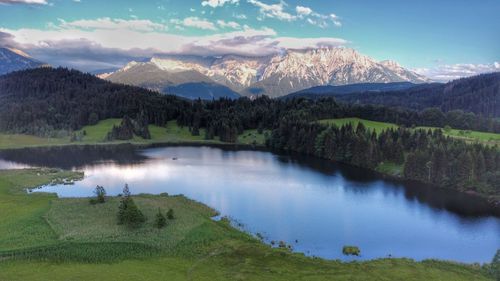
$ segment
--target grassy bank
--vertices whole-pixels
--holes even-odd
[[[350,124],[354,127],[357,127],[360,122],[362,122],[365,127],[374,130],[378,133],[384,130],[389,129],[394,129],[398,127],[396,124],[381,122],[368,120],[357,118],[341,118],[337,119],[327,119],[319,120],[320,123],[324,124],[328,124],[335,125],[339,127],[341,127],[345,125]]]
[[[134,200],[148,219],[142,227],[134,229],[116,225],[116,220],[119,198],[111,198],[104,204],[90,205],[88,199],[59,199],[54,194],[37,193],[27,194],[24,189],[61,179],[65,177],[77,178],[82,175],[62,171],[34,170],[0,171],[0,215],[0,280],[309,280],[491,280],[477,267],[449,262],[433,261],[416,262],[406,259],[383,259],[364,262],[346,263],[310,258],[281,249],[273,249],[254,238],[231,227],[227,221],[215,221],[211,219],[215,211],[201,204],[180,196],[156,195],[144,195],[134,196]],[[153,218],[159,207],[164,211],[171,207],[175,212],[175,219],[170,221],[166,227],[160,230],[153,227]]]
[[[218,144],[225,144],[216,138],[212,140],[205,140],[205,130],[201,128],[199,136],[193,136],[187,127],[179,127],[175,121],[171,121],[164,127],[149,125],[149,129],[151,134],[151,139],[146,139],[136,136],[131,140],[125,141],[106,141],[106,136],[111,130],[114,125],[119,125],[122,119],[107,119],[99,122],[96,125],[86,126],[75,133],[84,135],[81,140],[71,142],[70,137],[52,138],[43,138],[29,135],[13,134],[0,134],[0,149],[22,148],[29,147],[50,146],[73,145],[112,144],[128,143],[144,145],[144,144],[173,143],[195,143]],[[256,130],[246,130],[238,138],[237,144],[263,145],[265,141],[264,133],[259,135]]]
[[[500,134],[484,132],[465,130],[452,129],[446,130],[442,129],[443,133],[444,135],[459,139],[462,139],[469,142],[479,142],[484,144],[493,145],[500,145]],[[392,123],[380,122],[368,120],[357,118],[340,118],[338,119],[329,119],[319,120],[320,123],[327,124],[333,124],[339,127],[350,123],[355,127],[361,122],[366,126],[364,127],[374,130],[378,133],[384,130],[394,128],[392,129],[398,128],[398,125]],[[416,129],[420,129],[431,130],[441,129],[436,127],[416,127]]]

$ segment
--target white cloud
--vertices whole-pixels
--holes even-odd
[[[67,29],[73,28],[94,30],[96,29],[119,30],[129,30],[144,31],[148,32],[166,30],[167,26],[147,20],[140,20],[135,18],[131,20],[119,19],[112,19],[108,17],[89,20],[77,20],[68,22],[59,18],[59,25],[56,27]],[[130,17],[134,17],[133,15]]]
[[[247,16],[244,14],[233,14],[233,17],[237,19],[241,19],[242,20],[247,19]]]
[[[249,3],[254,5],[259,8],[260,13],[262,18],[274,18],[280,20],[288,21],[292,21],[297,19],[297,16],[291,14],[287,12],[285,12],[285,8],[286,4],[284,1],[280,1],[280,3],[276,4],[266,4],[260,1],[256,0],[247,0],[248,2]]]
[[[334,24],[334,25],[338,27],[342,26],[342,22],[341,24],[339,17],[336,15],[332,13],[331,15],[330,13],[330,18]]]
[[[414,69],[414,71],[431,79],[435,81],[446,82],[452,80],[458,79],[463,77],[467,77],[477,75],[482,73],[499,72],[500,70],[500,62],[494,62],[490,64],[457,64],[447,65],[443,64],[432,68],[420,68]]]
[[[204,6],[209,6],[213,8],[220,7],[224,6],[226,3],[235,4],[239,3],[239,0],[205,0],[207,1],[202,1],[201,5]]]
[[[226,28],[239,29],[241,28],[240,24],[236,23],[238,22],[230,21],[227,22],[223,20],[217,20],[217,24],[222,28]]]
[[[211,22],[205,19],[201,19],[197,17],[187,17],[182,20],[176,19],[171,19],[170,22],[177,25],[181,25],[185,27],[191,27],[206,30],[217,30],[217,28],[214,23]]]
[[[259,8],[260,16],[256,19],[261,21],[267,18],[272,18],[284,21],[294,21],[298,19],[304,20],[310,24],[323,28],[327,27],[331,24],[338,27],[342,26],[342,24],[339,17],[334,14],[327,15],[316,12],[309,7],[299,5],[295,7],[295,14],[285,11],[288,6],[286,2],[282,0],[276,4],[267,4],[261,1],[257,0],[247,0],[247,2]]]
[[[176,54],[213,55],[236,54],[250,56],[259,56],[273,54],[281,52],[285,49],[303,49],[327,46],[337,46],[347,44],[346,40],[335,38],[301,38],[279,37],[273,29],[267,28],[254,29],[245,25],[234,31],[202,36],[186,36],[168,33],[163,30],[156,29],[146,32],[135,27],[128,28],[124,22],[116,24],[117,20],[104,20],[80,20],[71,22],[61,21],[55,24],[48,30],[22,28],[16,30],[0,28],[0,39],[11,45],[28,52],[38,59],[54,65],[61,65],[78,68],[86,71],[98,68],[122,65],[131,60],[143,59],[158,54]],[[184,20],[176,20],[180,24],[173,27],[177,28],[183,28]],[[95,27],[95,22],[106,23],[99,28]],[[119,33],[110,27],[120,27]]]
[[[313,12],[311,8],[303,6],[296,6],[296,13],[300,16],[307,16],[311,14]]]
[[[0,4],[35,4],[42,5],[46,5],[49,3],[45,0],[0,0]]]
[[[327,37],[319,38],[306,38],[284,37],[280,37],[276,39],[277,44],[276,46],[282,49],[294,49],[299,50],[315,48],[324,47],[335,47],[344,45],[348,43],[345,39]]]

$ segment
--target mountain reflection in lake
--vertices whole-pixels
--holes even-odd
[[[56,192],[61,197],[91,196],[96,185],[103,185],[110,195],[119,194],[125,183],[129,183],[132,193],[157,193],[181,194],[206,204],[244,224],[244,229],[254,233],[262,233],[267,241],[282,240],[292,245],[295,250],[308,254],[328,258],[343,258],[341,251],[343,245],[355,245],[360,247],[363,259],[368,259],[388,256],[409,257],[416,259],[433,258],[456,260],[467,262],[489,262],[500,245],[500,222],[498,212],[477,198],[416,183],[400,183],[383,179],[375,173],[366,170],[309,157],[290,155],[279,155],[268,152],[243,150],[232,150],[210,147],[197,147],[175,146],[138,150],[130,146],[105,146],[85,147],[70,147],[4,151],[0,152],[0,168],[12,168],[28,166],[42,166],[81,169],[85,171],[85,179],[72,186],[43,186],[42,191]]]

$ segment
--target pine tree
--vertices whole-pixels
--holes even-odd
[[[96,203],[105,203],[105,198],[106,192],[104,188],[104,187],[97,185],[94,191],[95,196],[96,194],[96,200],[95,198]]]
[[[169,220],[173,220],[174,218],[174,213],[173,209],[169,209],[167,212],[167,217]]]
[[[459,156],[457,160],[458,162],[458,168],[457,175],[459,184],[463,187],[465,187],[473,178],[473,160],[471,154],[467,151],[463,151]]]
[[[128,185],[126,184],[123,190],[122,198],[119,206],[118,217],[118,224],[125,224],[130,227],[137,227],[144,222],[145,222],[146,218],[138,208],[135,203],[130,193]]]
[[[493,259],[492,260],[490,267],[491,268],[490,270],[493,276],[496,280],[500,280],[500,248],[496,253]]]
[[[165,227],[167,222],[165,217],[162,213],[160,208],[158,208],[158,212],[155,219],[154,225],[159,229]]]
[[[486,168],[485,159],[483,154],[480,150],[477,154],[475,161],[475,167],[474,172],[475,170],[475,176],[476,180],[481,181],[486,171]]]

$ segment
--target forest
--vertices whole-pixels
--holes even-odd
[[[500,73],[496,73],[484,74],[469,78],[463,78],[444,84],[425,84],[403,90],[379,92],[375,93],[371,92],[358,93],[347,95],[334,95],[339,100],[351,103],[374,104],[403,107],[416,110],[421,110],[431,107],[435,107],[445,112],[460,110],[487,117],[492,117],[496,118],[500,117]]]
[[[367,168],[374,169],[380,164],[386,162],[394,163],[403,166],[403,178],[429,183],[439,186],[490,196],[491,200],[497,200],[500,193],[500,152],[497,147],[486,146],[478,144],[468,144],[463,141],[444,136],[441,130],[412,130],[404,128],[389,129],[377,134],[373,131],[367,130],[361,122],[356,128],[348,124],[341,127],[324,125],[316,123],[305,122],[295,118],[284,118],[268,140],[268,145],[273,148],[294,151]]]
[[[295,151],[373,169],[384,161],[404,166],[404,178],[426,182],[487,195],[498,195],[500,191],[500,150],[496,147],[474,144],[444,136],[440,130],[416,130],[411,128],[418,126],[444,127],[500,133],[500,120],[484,117],[495,113],[486,107],[478,115],[452,106],[445,108],[430,107],[420,110],[398,108],[376,105],[340,102],[334,98],[310,99],[271,99],[265,96],[256,98],[222,99],[212,101],[186,100],[173,96],[168,96],[140,88],[107,82],[88,74],[62,68],[40,68],[11,73],[0,77],[0,132],[31,134],[41,136],[68,135],[86,125],[91,125],[102,119],[126,117],[120,127],[116,127],[109,135],[108,139],[127,139],[134,133],[148,138],[147,123],[163,126],[170,120],[177,120],[178,125],[188,127],[194,136],[200,133],[200,128],[205,128],[205,139],[217,138],[224,142],[236,142],[238,135],[248,129],[266,130],[271,132],[266,144],[271,148]],[[349,125],[338,127],[319,124],[316,120],[346,117],[357,117],[370,120],[394,123],[402,127],[377,134],[360,125],[355,128]],[[465,93],[468,88],[474,93],[478,91],[483,80],[490,76],[482,75],[468,80],[473,82],[467,87],[462,80],[456,82]],[[484,83],[486,91],[492,90],[490,83]],[[479,96],[477,105],[484,100]]]

